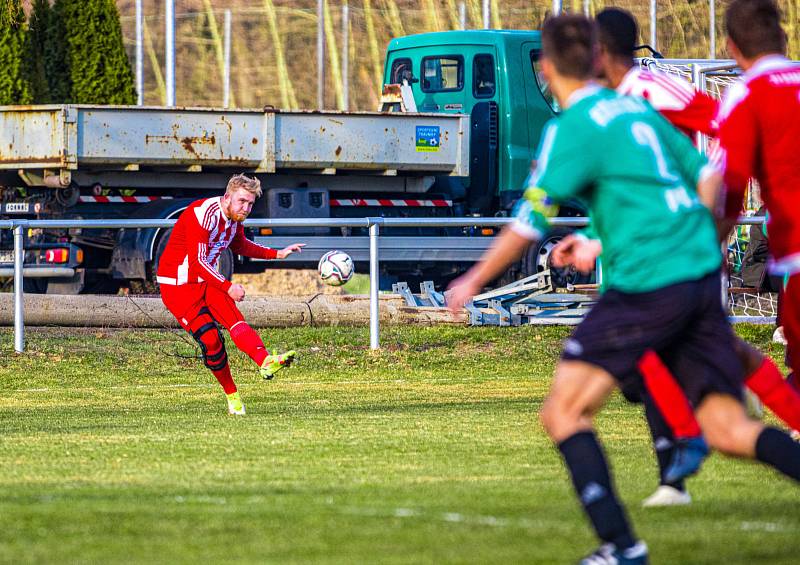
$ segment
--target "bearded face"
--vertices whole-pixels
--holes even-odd
[[[232,192],[227,192],[222,199],[223,210],[228,218],[237,222],[243,222],[250,214],[256,198],[254,194],[246,190],[240,189]]]

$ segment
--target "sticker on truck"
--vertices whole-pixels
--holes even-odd
[[[416,152],[438,152],[440,144],[440,126],[416,126]]]

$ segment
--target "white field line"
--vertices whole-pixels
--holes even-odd
[[[462,523],[468,525],[474,525],[492,527],[513,527],[532,528],[541,525],[532,520],[524,518],[508,518],[485,515],[468,515],[457,512],[440,512],[432,513],[408,508],[382,509],[363,507],[339,507],[340,512],[351,515],[391,518],[425,519],[450,523]]]
[[[740,529],[744,531],[755,531],[773,533],[787,532],[791,530],[784,524],[771,522],[741,522]]]
[[[407,508],[383,509],[364,507],[341,507],[337,510],[345,514],[364,516],[391,518],[419,518],[452,523],[493,527],[512,527],[533,528],[541,526],[541,522],[525,518],[507,518],[488,515],[468,515],[457,512],[449,512],[433,513]],[[741,522],[740,531],[753,531],[769,533],[782,533],[794,531],[786,524],[771,522]]]

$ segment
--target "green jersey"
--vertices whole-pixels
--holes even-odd
[[[620,95],[611,90],[588,86],[573,94],[570,106],[546,126],[538,153],[536,167],[529,177],[524,197],[518,205],[513,229],[532,239],[540,237],[549,229],[547,217],[555,215],[558,203],[577,197],[587,204],[592,229],[602,242],[604,286],[626,292],[645,292],[682,282],[698,279],[720,268],[721,254],[713,218],[697,197],[696,186],[708,163],[685,135],[679,132],[644,100]]]

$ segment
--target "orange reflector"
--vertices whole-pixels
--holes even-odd
[[[262,235],[272,235],[272,228],[260,228],[259,232],[261,236]]]
[[[80,264],[81,263],[83,262],[84,258],[84,253],[82,249],[78,249],[76,252],[76,262]]]
[[[45,255],[45,261],[51,263],[64,263],[68,261],[69,255],[69,249],[47,249]]]
[[[494,235],[494,229],[490,228],[482,228],[481,230],[481,234],[486,236],[493,235]]]

